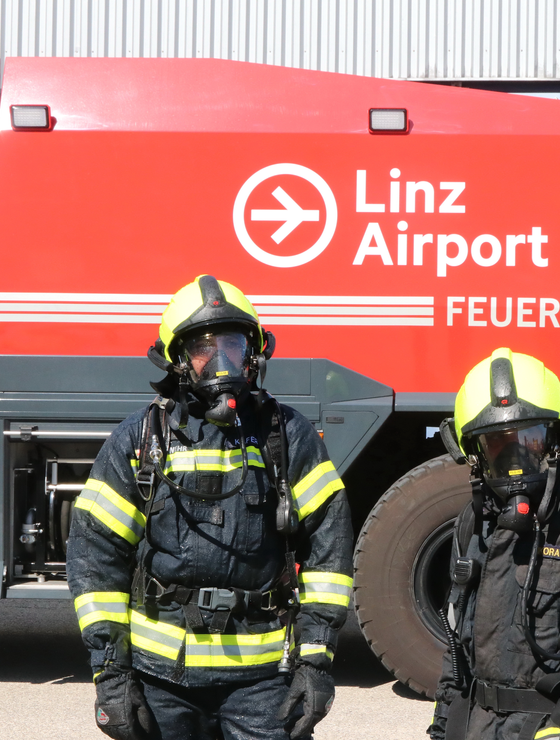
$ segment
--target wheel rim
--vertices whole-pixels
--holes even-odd
[[[434,530],[421,546],[416,556],[413,566],[411,583],[414,602],[418,616],[427,629],[444,644],[446,639],[438,612],[446,603],[450,588],[449,565],[450,560],[454,520],[449,520]]]

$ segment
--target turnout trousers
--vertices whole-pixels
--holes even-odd
[[[198,688],[186,688],[142,673],[138,675],[142,682],[145,697],[157,724],[157,732],[152,737],[156,740],[289,740],[289,731],[303,713],[297,711],[285,730],[284,723],[277,719],[278,710],[285,698],[291,678],[281,675],[251,683],[237,683],[221,686]]]

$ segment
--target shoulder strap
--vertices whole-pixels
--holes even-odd
[[[264,403],[261,399],[256,401],[256,406],[259,419],[258,430],[259,444],[269,479],[277,493],[278,501],[276,516],[276,529],[286,540],[286,564],[291,590],[298,591],[298,581],[295,557],[295,549],[292,540],[297,530],[299,522],[297,515],[294,509],[292,494],[288,479],[288,442],[285,427],[285,422],[281,406],[275,398],[269,395]]]
[[[139,470],[136,478],[138,490],[142,498],[147,504],[146,509],[151,508],[150,502],[153,498],[153,488],[155,476],[155,467],[150,455],[152,437],[156,434],[161,450],[167,451],[169,431],[166,411],[167,400],[158,395],[149,405],[144,416],[140,441],[139,456]]]
[[[281,413],[279,406],[276,401],[269,397],[268,401],[260,405],[259,422],[259,444],[268,477],[272,486],[276,488],[278,478],[281,468],[282,451],[281,448],[282,443],[280,422],[278,414]]]
[[[466,555],[473,535],[475,532],[475,511],[472,502],[470,502],[461,512],[458,517],[457,526],[457,540],[460,557]]]
[[[150,404],[146,410],[143,420],[139,452],[139,469],[136,479],[138,491],[145,502],[145,509],[144,513],[146,518],[143,539],[139,546],[139,562],[135,572],[132,584],[132,591],[136,598],[139,607],[144,603],[145,568],[144,563],[146,549],[146,541],[149,541],[149,522],[154,500],[155,467],[150,456],[151,442],[153,435],[157,435],[161,450],[167,451],[167,445],[163,440],[168,441],[169,433],[165,411],[167,400],[158,395]]]

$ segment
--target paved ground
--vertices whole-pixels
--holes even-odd
[[[71,602],[20,600],[0,600],[0,737],[4,740],[100,740],[104,737],[95,726],[92,709],[94,693],[86,652],[82,646]],[[337,696],[333,709],[315,733],[316,740],[344,740],[348,738],[366,740],[422,740],[431,717],[432,703],[419,697],[395,681],[371,654],[352,616],[343,632],[335,667]]]

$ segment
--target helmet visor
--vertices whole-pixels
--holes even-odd
[[[228,380],[246,375],[251,353],[248,339],[243,332],[227,332],[198,334],[184,340],[179,354],[185,354],[192,368],[192,374],[194,382],[209,381],[221,378]]]
[[[478,436],[478,446],[488,466],[488,472],[491,478],[500,479],[518,475],[529,475],[541,472],[543,461],[549,446],[547,442],[547,432],[550,427],[546,424],[538,424],[533,426],[519,427],[498,431],[485,433]]]

